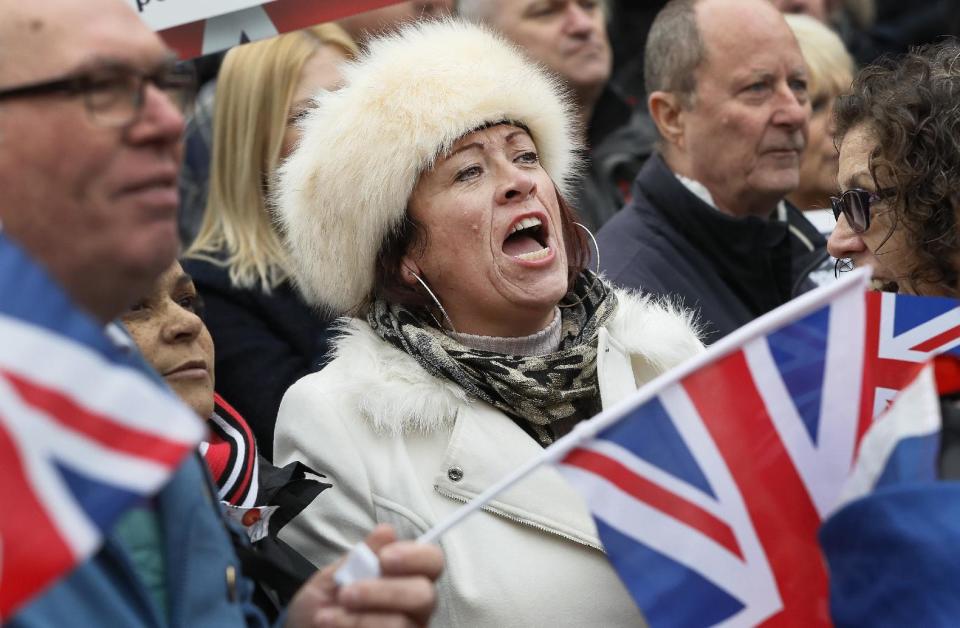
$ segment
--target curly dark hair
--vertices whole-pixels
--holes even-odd
[[[894,228],[905,229],[907,243],[914,252],[914,260],[907,279],[915,286],[934,286],[938,292],[960,297],[960,279],[960,236],[957,227],[957,213],[960,209],[960,45],[957,40],[949,39],[939,43],[916,48],[904,56],[885,58],[861,71],[852,85],[852,93],[838,99],[835,108],[837,146],[851,129],[867,124],[876,136],[877,145],[870,157],[870,172],[877,189],[890,188],[892,193],[888,201],[896,213]]]

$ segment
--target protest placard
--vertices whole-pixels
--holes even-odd
[[[176,51],[182,60],[223,50],[235,45],[263,38],[395,4],[398,0],[269,0],[265,2],[261,0],[128,0],[144,21],[161,35],[170,47]]]

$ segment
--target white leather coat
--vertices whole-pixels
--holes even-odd
[[[431,376],[410,357],[379,338],[364,321],[350,320],[338,342],[335,359],[322,371],[306,376],[288,390],[280,408],[275,438],[275,463],[282,466],[296,459],[327,475],[334,486],[285,527],[281,537],[317,565],[326,565],[347,551],[378,523],[392,523],[401,538],[413,539],[543,449],[507,416],[484,402],[468,399],[457,384]],[[438,607],[431,626],[486,627],[639,626],[644,620],[605,558],[591,517],[580,498],[554,468],[542,468],[441,537],[446,566],[438,585]],[[599,335],[598,370],[602,401],[606,407],[635,390],[637,386],[703,349],[687,316],[656,302],[618,291],[618,310]]]

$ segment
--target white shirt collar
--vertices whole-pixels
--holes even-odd
[[[719,211],[709,190],[700,182],[686,177],[682,175],[674,173],[677,178],[689,191],[715,210]],[[782,200],[777,204],[776,219],[782,222],[787,222],[787,209],[784,201]]]

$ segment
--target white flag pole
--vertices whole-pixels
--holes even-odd
[[[871,278],[871,268],[865,267],[850,272],[846,277],[800,296],[757,319],[721,339],[702,353],[673,369],[660,375],[638,389],[636,393],[588,420],[580,423],[568,434],[543,450],[540,454],[479,494],[469,502],[420,536],[416,542],[433,543],[468,516],[480,509],[501,493],[544,464],[556,462],[581,443],[591,438],[658,394],[664,389],[682,380],[695,371],[737,350],[749,342],[823,307],[845,291],[865,291]],[[368,577],[377,577],[380,568],[372,562],[372,553],[365,545],[366,552],[355,547],[348,556],[347,562],[335,576],[341,585],[361,578],[347,576],[347,567],[355,574],[362,572]],[[375,574],[369,567],[376,567]]]

